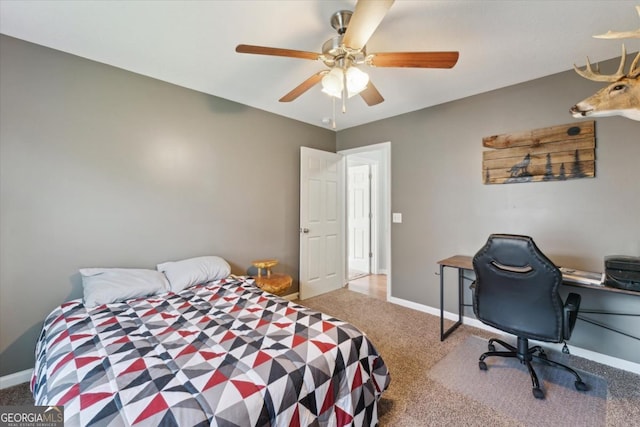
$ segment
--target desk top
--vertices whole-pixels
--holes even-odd
[[[438,261],[438,264],[449,267],[460,268],[469,270],[473,270],[472,260],[472,256],[460,255],[454,255],[454,256]]]
[[[473,271],[472,256],[462,255],[455,255],[439,261],[438,264],[443,266],[464,269]],[[608,286],[603,286],[563,281],[563,285],[611,292],[631,295],[640,296],[640,292],[616,288]]]

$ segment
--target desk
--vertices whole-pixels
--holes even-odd
[[[463,298],[464,270],[473,270],[472,257],[463,255],[454,255],[454,256],[438,261],[440,268],[440,339],[442,341],[463,323],[463,311],[464,303]],[[450,327],[445,332],[444,327],[444,267],[454,268],[458,270],[458,320]]]
[[[465,270],[473,271],[472,257],[464,255],[454,255],[454,256],[438,261],[440,268],[440,339],[443,340],[462,324],[464,303],[463,299],[464,295],[463,288],[465,278],[464,273]],[[445,332],[444,325],[444,267],[454,268],[458,270],[458,320],[450,327]],[[605,286],[601,286],[563,281],[563,285],[609,292],[640,296],[639,292]],[[595,322],[579,317],[580,319],[596,325],[602,327],[618,332],[635,339],[640,338],[629,335]],[[581,309],[580,312],[587,312],[603,314],[611,314],[637,316],[637,314],[617,313],[608,313]]]

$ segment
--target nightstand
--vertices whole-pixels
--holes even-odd
[[[258,269],[257,276],[254,276],[256,286],[265,291],[271,293],[278,295],[282,295],[292,286],[292,277],[285,274],[272,273],[270,269],[278,264],[278,260],[274,259],[266,259],[262,260],[257,260],[252,262],[252,265]],[[262,270],[266,269],[266,275],[262,275]]]

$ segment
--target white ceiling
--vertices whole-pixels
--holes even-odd
[[[332,115],[332,100],[315,87],[291,103],[279,103],[278,99],[316,72],[326,68],[318,61],[235,53],[235,46],[241,43],[319,52],[323,42],[337,34],[328,22],[332,14],[341,9],[353,9],[356,0],[244,1],[49,1],[0,0],[0,33],[49,47],[322,127],[330,127],[322,122]],[[591,38],[612,29],[618,31],[638,29],[637,1],[551,1],[478,1],[419,1],[397,0],[367,44],[367,52],[453,50],[460,51],[460,58],[454,69],[365,68],[386,102],[369,108],[358,96],[348,100],[346,114],[337,113],[337,130],[343,129],[567,70],[574,64],[584,65],[587,54],[593,62],[620,56],[620,41]],[[629,53],[639,50],[640,40],[625,40]]]

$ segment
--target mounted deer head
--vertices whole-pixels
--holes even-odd
[[[619,115],[635,120],[640,121],[640,74],[640,70],[637,66],[640,59],[640,51],[632,64],[629,72],[625,75],[623,71],[626,59],[626,52],[623,44],[620,66],[617,72],[611,75],[600,75],[598,68],[594,71],[588,61],[584,71],[574,65],[574,68],[579,75],[590,80],[597,81],[611,82],[611,84],[573,106],[570,110],[573,116],[577,118],[589,116],[594,117],[601,117]]]
[[[611,84],[573,106],[570,110],[573,116],[577,118],[589,116],[594,117],[600,117],[620,115],[630,119],[640,121],[640,69],[638,65],[640,58],[640,51],[631,65],[629,72],[625,74],[624,70],[626,59],[626,51],[623,44],[620,65],[616,73],[611,75],[601,75],[598,66],[594,71],[588,59],[585,69],[581,70],[574,64],[575,71],[584,78],[594,81],[610,82]],[[640,29],[634,31],[618,32],[609,31],[605,34],[593,36],[597,38],[615,39],[630,38],[640,38]],[[635,7],[640,15],[640,6]]]

